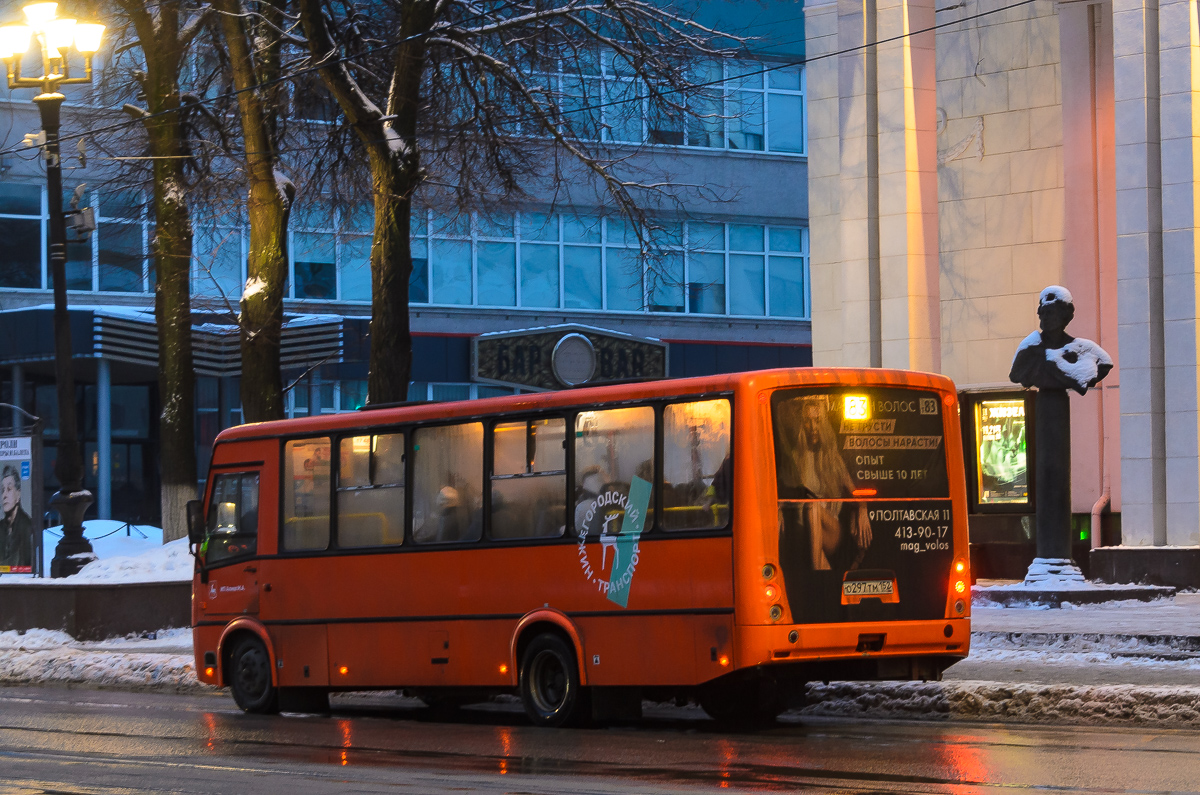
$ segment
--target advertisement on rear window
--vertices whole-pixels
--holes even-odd
[[[952,524],[941,401],[935,393],[893,388],[847,389],[830,390],[781,390],[772,396],[779,511],[779,559],[793,620],[797,623],[930,618],[943,615],[952,544]]]

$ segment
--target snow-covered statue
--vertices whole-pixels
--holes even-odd
[[[1041,292],[1038,311],[1041,329],[1026,337],[1016,351],[1010,373],[1010,380],[1023,386],[1041,389],[1072,389],[1082,395],[1104,378],[1113,367],[1112,359],[1100,346],[1090,340],[1070,336],[1065,329],[1074,316],[1074,306],[1072,296],[1066,288],[1055,285],[1046,288]]]

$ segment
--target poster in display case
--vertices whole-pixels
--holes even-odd
[[[982,513],[1030,513],[1034,512],[1032,395],[1021,392],[961,393],[965,454],[971,511]]]

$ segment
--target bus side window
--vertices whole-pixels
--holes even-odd
[[[653,407],[635,407],[597,411],[583,411],[576,416],[575,437],[575,482],[574,533],[579,534],[613,536],[621,532],[634,478],[651,484],[654,479],[654,451],[655,419]],[[643,530],[652,526],[653,495],[649,493],[647,506],[635,506],[645,510]]]
[[[482,533],[483,424],[476,422],[448,426],[419,428],[414,432],[413,509],[413,540],[419,544],[464,542],[480,540]]]
[[[668,405],[664,410],[663,513],[663,527],[667,530],[689,530],[723,528],[729,521],[731,489],[730,440],[731,413],[729,400],[718,399]]]
[[[394,434],[347,437],[340,440],[337,498],[337,547],[344,548],[398,545],[403,543],[405,510],[404,475],[404,434]]]
[[[223,560],[255,554],[258,525],[258,495],[259,477],[257,473],[237,474],[222,474],[215,477],[207,522],[207,536],[205,548],[205,563],[210,566]]]
[[[284,491],[282,548],[289,551],[308,550],[326,550],[330,543],[331,442],[328,437],[311,439],[288,441],[285,446],[283,487]]]
[[[497,539],[560,537],[564,534],[566,518],[565,420],[561,418],[548,418],[539,420],[499,423],[493,428],[493,464],[491,472],[491,537]]]

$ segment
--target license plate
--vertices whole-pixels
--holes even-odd
[[[843,582],[843,595],[848,596],[885,596],[894,594],[894,580],[864,580],[862,581],[849,581]]]

